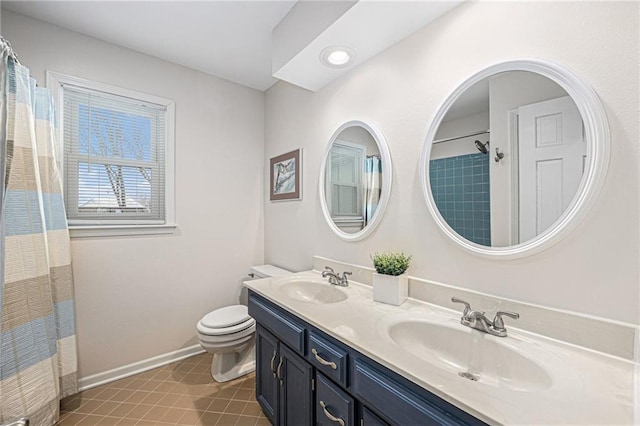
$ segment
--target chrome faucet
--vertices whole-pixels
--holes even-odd
[[[339,273],[335,273],[333,269],[325,265],[325,269],[322,273],[322,278],[328,278],[328,282],[333,285],[336,285],[344,287],[348,286],[349,282],[348,281],[348,276],[352,274],[351,272],[343,272],[342,277],[340,277]]]
[[[461,324],[480,331],[499,337],[507,337],[507,332],[502,317],[507,316],[515,319],[519,319],[519,314],[514,312],[500,311],[496,312],[493,322],[486,317],[484,312],[472,310],[469,303],[453,296],[450,300],[454,303],[459,303],[465,306],[460,322]]]
[[[323,278],[328,278],[329,283],[334,285],[338,285],[339,284],[340,276],[335,273],[333,269],[327,266],[325,266],[325,270],[321,274]]]

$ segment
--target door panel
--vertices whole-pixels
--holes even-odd
[[[278,424],[290,426],[305,425],[311,425],[313,421],[312,412],[312,407],[313,396],[312,387],[313,367],[302,358],[289,349],[284,345],[280,343],[280,356],[284,362],[281,370],[279,383],[280,391],[280,397],[279,406],[280,408]]]
[[[536,210],[536,233],[540,233],[550,227],[560,216],[564,212],[563,203],[563,193],[562,189],[563,171],[563,159],[555,159],[553,160],[540,161],[537,163],[536,178],[536,197],[537,201]]]
[[[362,407],[362,426],[388,426],[386,422],[381,419],[366,407]]]
[[[277,347],[278,343],[276,338],[259,325],[257,325],[256,340],[256,398],[262,409],[272,424],[277,424],[278,381],[274,374],[276,367],[276,361],[278,360]]]
[[[570,97],[568,96],[551,100],[518,107],[519,172],[519,242],[523,242],[535,237],[549,228],[565,211],[573,199],[581,182],[586,151],[586,145],[583,134],[583,124],[579,111]]]

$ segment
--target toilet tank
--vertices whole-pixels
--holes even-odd
[[[273,265],[259,265],[250,267],[249,278],[243,278],[242,281],[248,281],[256,279],[266,278],[280,276],[292,273],[291,272]],[[238,297],[239,303],[243,305],[248,305],[248,292],[246,286],[242,285],[240,287],[240,293]]]
[[[292,272],[272,265],[260,265],[258,266],[251,266],[249,276],[253,279],[267,278],[280,276],[289,274]]]

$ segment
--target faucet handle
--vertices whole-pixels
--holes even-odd
[[[463,300],[456,297],[452,297],[451,300],[451,302],[455,303],[459,303],[464,305],[465,307],[463,313],[463,317],[466,317],[469,312],[471,311],[471,307],[469,303]]]
[[[495,317],[493,321],[493,328],[498,331],[506,331],[502,317],[507,316],[513,319],[519,319],[520,315],[518,313],[505,311],[500,311],[496,312]]]

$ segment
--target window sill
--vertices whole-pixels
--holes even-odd
[[[156,235],[162,235],[173,234],[177,228],[177,224],[163,224],[161,225],[120,225],[86,226],[73,226],[69,228],[70,236],[72,238],[110,237],[121,236],[133,236]]]

